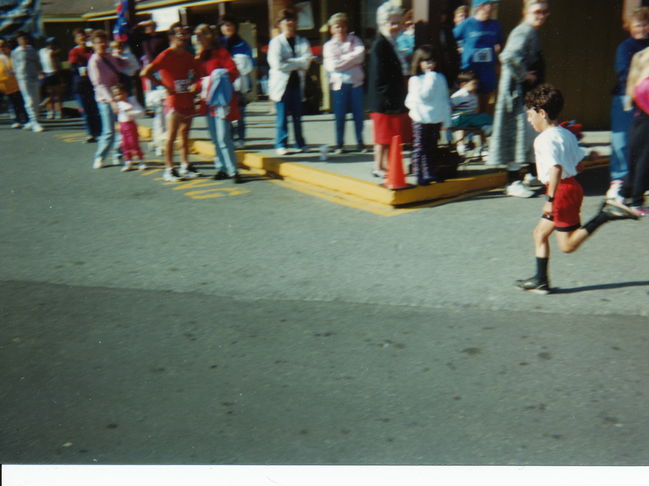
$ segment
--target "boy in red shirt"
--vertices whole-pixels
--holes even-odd
[[[165,162],[166,168],[163,175],[165,181],[176,181],[188,178],[195,178],[200,176],[199,172],[189,164],[188,155],[189,155],[188,136],[195,110],[194,99],[200,68],[193,55],[184,48],[189,38],[187,28],[178,23],[174,23],[169,30],[170,47],[162,52],[142,71],[141,76],[147,78],[155,85],[160,84],[159,80],[154,77],[154,73],[159,72],[162,79],[162,84],[166,89],[168,93],[165,105],[165,110],[167,117],[167,137],[165,149]],[[180,170],[176,171],[173,164],[173,154],[174,142],[180,133],[181,147],[181,163]]]

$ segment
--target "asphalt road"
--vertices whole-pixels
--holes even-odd
[[[332,203],[253,175],[241,186],[207,179],[189,184],[164,184],[156,170],[123,174],[116,168],[91,170],[93,147],[79,142],[80,127],[68,121],[40,134],[9,130],[5,120],[0,125],[0,164],[3,170],[0,198],[0,380],[0,463],[121,464],[219,464],[648,465],[649,411],[646,406],[648,371],[649,279],[647,222],[615,222],[604,227],[574,255],[553,254],[550,272],[558,293],[548,296],[527,295],[514,289],[513,280],[533,274],[531,232],[543,201],[508,198],[498,193],[388,217]],[[590,217],[600,201],[607,181],[604,169],[582,176],[587,192],[583,215]]]

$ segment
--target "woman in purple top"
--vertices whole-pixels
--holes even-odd
[[[92,40],[93,48],[95,52],[91,57],[88,63],[88,75],[94,87],[95,97],[100,115],[102,127],[101,134],[98,141],[98,146],[95,154],[93,167],[97,169],[104,167],[104,160],[115,144],[115,128],[116,118],[111,105],[113,98],[111,87],[119,83],[119,69],[127,66],[128,62],[113,56],[108,52],[108,37],[105,31],[101,30],[93,31]],[[118,160],[119,155],[117,151],[114,157]]]

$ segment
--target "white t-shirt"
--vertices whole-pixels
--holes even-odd
[[[578,144],[577,138],[574,134],[560,126],[556,126],[547,129],[537,136],[534,142],[534,147],[536,159],[537,176],[540,181],[546,185],[549,181],[550,172],[553,166],[558,165],[562,167],[562,179],[573,177],[578,173],[576,168],[579,163],[585,156],[585,151]]]
[[[39,50],[39,56],[42,68],[45,74],[50,74],[55,73],[55,68],[53,64],[51,56],[52,54],[52,49],[46,47]]]
[[[117,113],[118,122],[126,122],[134,120],[143,116],[144,114],[144,110],[134,97],[129,97],[127,102],[123,101],[117,101],[118,115]]]

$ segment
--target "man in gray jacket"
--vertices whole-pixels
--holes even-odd
[[[28,33],[20,32],[17,35],[18,46],[12,52],[11,57],[14,70],[24,102],[29,119],[28,123],[24,125],[23,129],[31,129],[35,132],[39,132],[43,131],[43,127],[39,124],[38,120],[40,96],[40,89],[39,78],[42,74],[42,68],[37,50],[31,45],[31,39]]]

